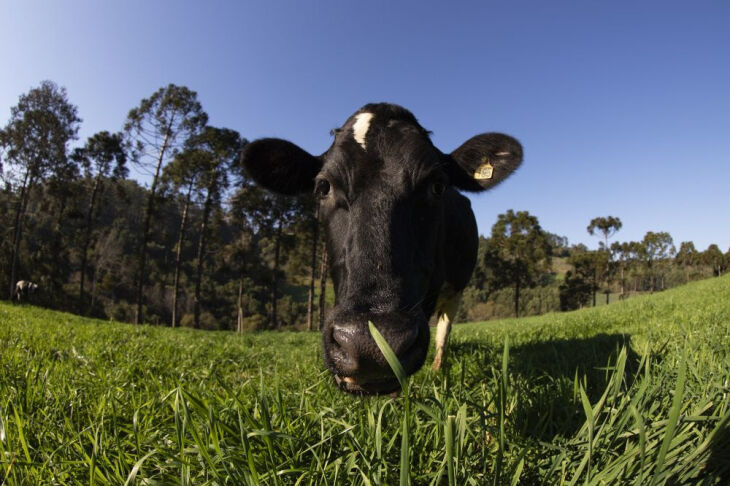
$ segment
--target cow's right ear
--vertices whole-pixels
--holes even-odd
[[[247,145],[241,153],[241,163],[253,180],[263,187],[277,193],[291,195],[313,191],[314,185],[314,179],[321,169],[322,163],[320,159],[310,154],[296,145],[286,140],[271,138],[257,140]]]

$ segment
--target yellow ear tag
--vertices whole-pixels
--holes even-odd
[[[492,178],[493,174],[494,168],[489,162],[488,158],[484,157],[482,160],[483,163],[476,170],[473,175],[474,179],[479,180],[487,180]]]

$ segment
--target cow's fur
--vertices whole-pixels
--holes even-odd
[[[16,283],[15,288],[15,298],[19,304],[24,301],[28,301],[31,296],[36,292],[38,288],[37,284],[30,281],[21,280]]]
[[[522,160],[522,147],[514,138],[492,132],[473,137],[449,154],[444,154],[432,144],[429,135],[409,111],[395,104],[367,104],[350,117],[341,128],[334,131],[334,143],[321,156],[313,156],[290,142],[278,139],[262,139],[249,144],[242,154],[242,162],[253,179],[266,188],[284,194],[312,191],[320,201],[320,210],[325,226],[336,302],[323,331],[324,360],[341,388],[355,393],[383,393],[396,390],[398,385],[386,361],[368,331],[367,322],[372,321],[395,351],[408,374],[415,373],[424,363],[429,343],[428,319],[435,311],[439,318],[435,367],[440,367],[461,293],[468,282],[476,260],[477,248],[477,227],[468,199],[457,191],[483,191],[501,182],[517,168]]]

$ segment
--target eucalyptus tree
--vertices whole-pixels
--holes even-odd
[[[186,140],[192,136],[199,134],[207,122],[207,115],[198,101],[196,92],[184,87],[171,84],[158,90],[149,97],[142,100],[139,106],[130,110],[124,129],[126,139],[132,150],[133,159],[140,171],[152,178],[139,239],[137,262],[137,275],[134,322],[139,323],[142,319],[144,289],[146,277],[146,263],[151,224],[156,209],[157,190],[162,167],[175,157]]]
[[[51,81],[43,81],[39,87],[33,88],[26,94],[21,95],[17,105],[11,107],[11,116],[6,126],[0,129],[0,145],[5,153],[6,169],[15,183],[17,196],[14,210],[9,279],[9,294],[11,298],[16,278],[20,247],[30,195],[38,183],[43,181],[55,173],[61,174],[69,168],[68,144],[76,139],[81,120],[78,115],[77,107],[69,102],[66,89],[57,85]]]
[[[88,269],[88,253],[93,231],[95,214],[98,201],[104,190],[105,181],[111,179],[124,179],[127,175],[127,155],[124,149],[122,134],[118,133],[111,134],[107,131],[101,131],[89,137],[84,146],[75,150],[71,157],[78,162],[84,170],[86,178],[89,184],[89,195],[86,209],[84,235],[82,245],[81,265],[79,291],[79,300],[80,310],[83,314],[86,308],[85,285]]]
[[[492,228],[491,236],[489,240],[489,247],[486,251],[485,264],[494,270],[491,274],[493,288],[504,288],[512,285],[515,289],[514,298],[514,306],[515,316],[519,318],[519,305],[521,289],[534,286],[541,275],[550,270],[551,264],[551,249],[547,233],[541,227],[537,218],[526,211],[515,212],[510,209],[504,214],[500,214],[497,221]]]

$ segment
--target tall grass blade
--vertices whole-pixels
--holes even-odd
[[[400,485],[405,486],[409,485],[410,471],[409,428],[410,414],[409,393],[407,376],[402,365],[393,351],[385,339],[370,320],[368,324],[370,332],[373,338],[386,359],[399,382],[403,391],[405,401],[402,428],[401,455],[400,460]]]
[[[444,426],[446,451],[446,466],[449,486],[455,486],[456,482],[455,478],[454,461],[454,435],[453,431],[454,425],[454,415],[448,415]]]
[[[498,382],[498,401],[497,401],[499,425],[499,448],[497,453],[494,477],[493,478],[493,486],[500,484],[502,473],[502,465],[505,453],[506,435],[505,431],[506,409],[506,398],[508,390],[508,380],[509,346],[509,336],[505,335],[502,358],[501,376]]]
[[[368,320],[369,331],[385,358],[399,382],[405,394],[407,392],[407,375],[402,365],[390,346],[382,335],[372,322]]]
[[[671,442],[674,437],[674,432],[679,419],[680,413],[682,406],[684,395],[684,390],[686,375],[686,355],[680,361],[677,382],[673,399],[672,406],[670,410],[665,435],[661,447],[657,456],[654,472],[652,479],[651,486],[655,485],[659,482],[664,464],[665,458],[670,446]]]
[[[140,469],[144,462],[156,452],[154,449],[145,455],[135,463],[126,480],[123,486],[129,486],[135,484],[137,474],[138,474]]]

